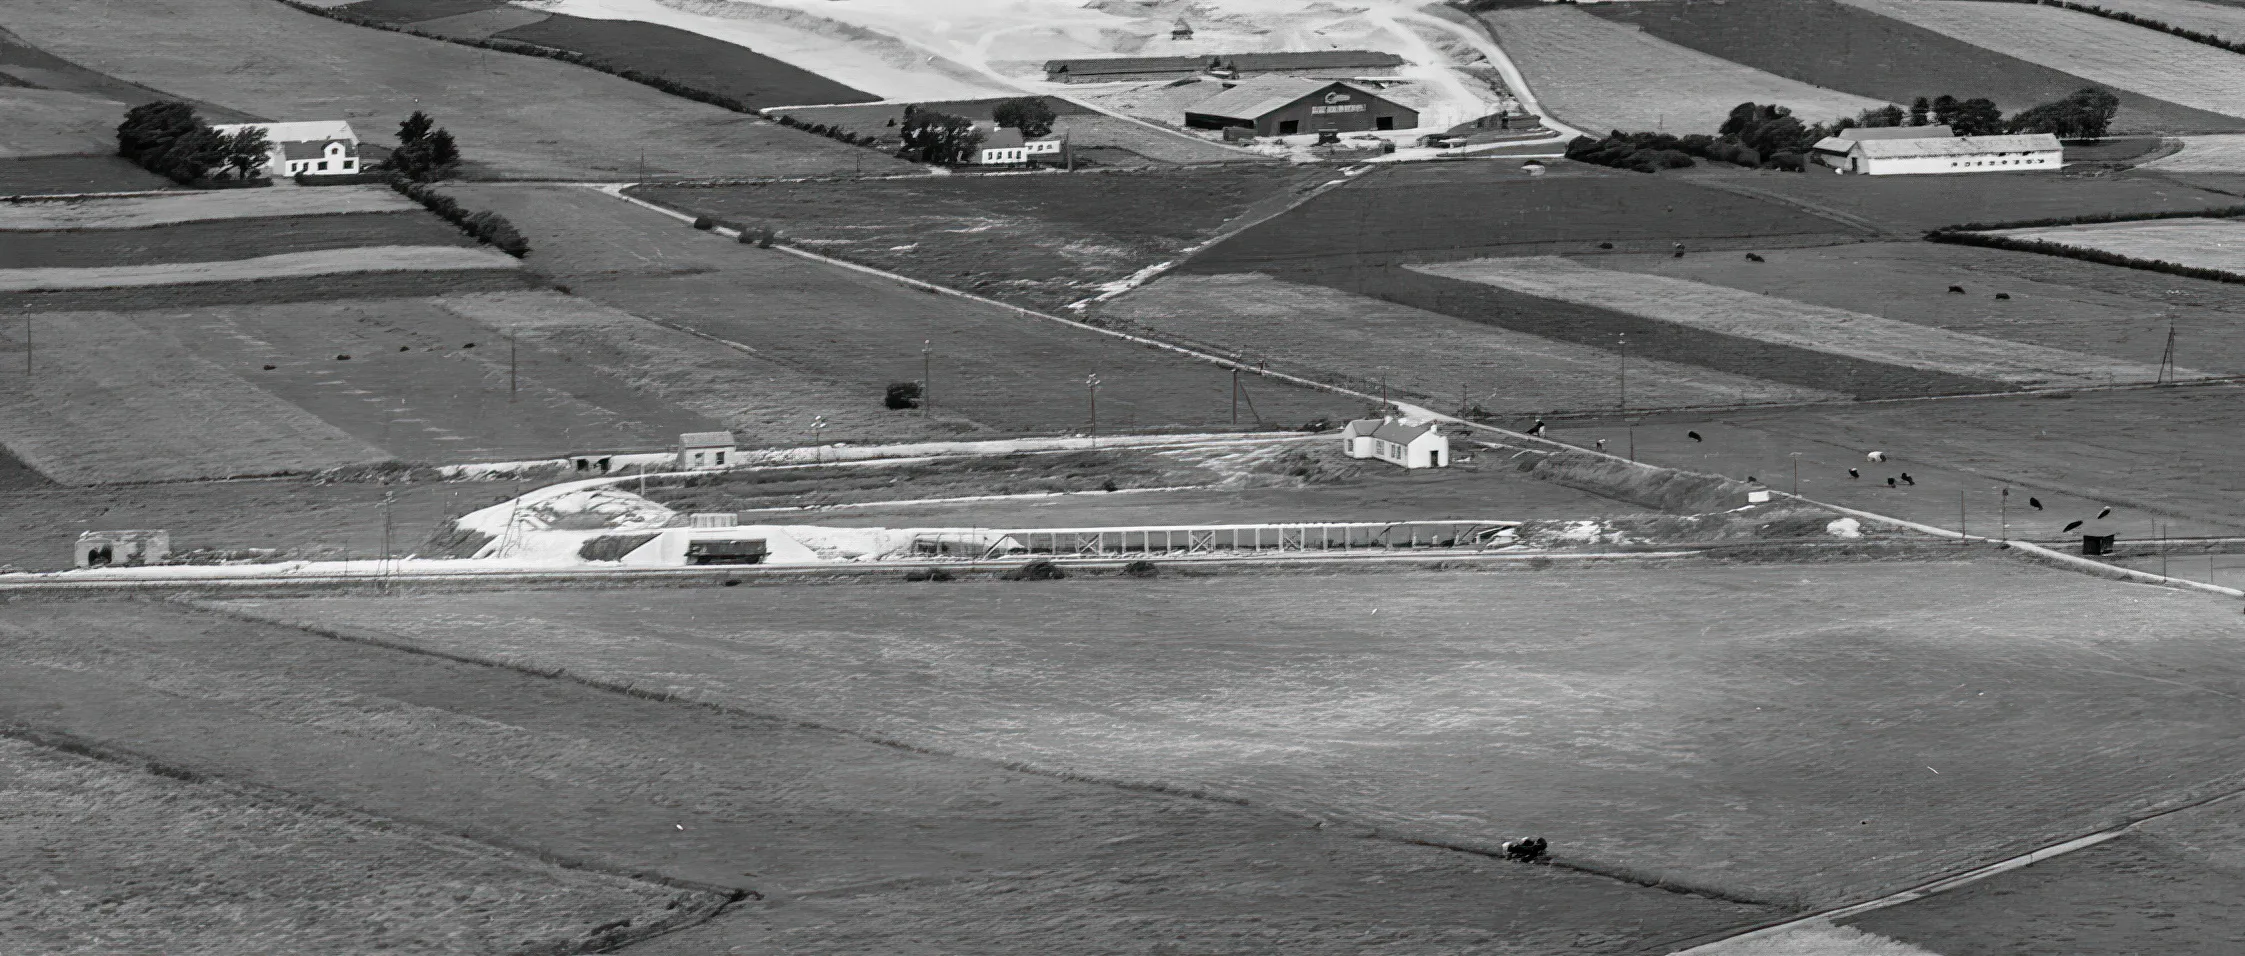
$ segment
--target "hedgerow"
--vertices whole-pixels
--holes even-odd
[[[1925,236],[1929,241],[2042,254],[2184,277],[2234,284],[2245,284],[2245,275],[2208,268],[2189,266],[2164,260],[2148,259],[2036,239],[2029,239],[1978,232],[1938,230]]]
[[[1934,233],[2051,227],[2184,218],[2245,218],[2245,205],[2190,211],[2177,211],[2089,214],[1995,223],[1965,223],[1945,226],[1935,229]]]
[[[517,258],[525,258],[530,250],[528,242],[511,222],[497,212],[469,210],[428,184],[410,181],[402,177],[393,177],[389,184],[396,190],[458,227],[466,234]]]
[[[2235,53],[2245,53],[2245,42],[2225,40],[2216,35],[2169,24],[2160,20],[2131,13],[2063,0],[2007,0],[2011,2],[2050,6],[2088,14],[2162,32],[2194,42],[2216,47]]]

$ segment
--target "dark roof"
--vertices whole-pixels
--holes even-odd
[[[1149,73],[1195,72],[1212,67],[1223,67],[1245,72],[1364,68],[1390,68],[1402,66],[1406,61],[1397,54],[1360,50],[1260,53],[1190,56],[1083,58],[1050,60],[1043,65],[1047,73],[1065,72],[1073,74],[1118,75]]]
[[[1855,141],[1944,138],[1954,136],[1952,128],[1945,125],[1911,127],[1857,127],[1837,132],[1836,137]]]
[[[1264,75],[1243,80],[1221,93],[1202,101],[1185,111],[1189,115],[1201,115],[1229,119],[1254,121],[1323,91],[1334,89],[1346,91],[1346,95],[1376,100],[1398,109],[1407,109],[1363,89],[1343,82],[1283,75]]]
[[[339,141],[327,141],[325,142],[286,142],[281,144],[285,160],[308,160],[325,158],[326,148],[330,143],[341,142],[345,147],[343,156],[356,156],[355,144]]]
[[[1024,146],[1024,138],[1018,128],[998,128],[988,133],[981,145],[981,149],[994,149],[1019,148]]]

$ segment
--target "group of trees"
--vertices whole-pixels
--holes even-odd
[[[1807,152],[1815,142],[1848,129],[1940,125],[1949,126],[1959,136],[1974,136],[2010,133],[2052,133],[2063,139],[2100,139],[2107,133],[2120,101],[2109,91],[2090,86],[2054,102],[2030,108],[2006,119],[1993,101],[1983,98],[1960,100],[1952,96],[1918,97],[1907,111],[1893,104],[1825,124],[1805,124],[1783,105],[1746,102],[1734,108],[1714,135],[1696,134],[1681,136],[1658,133],[1612,131],[1606,138],[1577,137],[1566,150],[1569,159],[1644,172],[1691,166],[1702,159],[1744,166],[1796,170],[1805,169]]]
[[[398,146],[392,153],[385,168],[406,179],[417,182],[427,182],[444,178],[456,171],[461,157],[455,140],[448,130],[436,126],[434,120],[421,111],[417,110],[399,124]]]
[[[972,162],[986,136],[971,119],[941,112],[907,105],[900,129],[902,144],[897,157],[912,161],[944,165]]]
[[[262,128],[249,127],[224,135],[200,118],[190,104],[174,100],[149,103],[131,108],[117,129],[120,155],[150,171],[187,185],[215,178],[249,179],[267,164],[270,145]]]

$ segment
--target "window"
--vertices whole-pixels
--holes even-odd
[[[1295,120],[1283,120],[1278,125],[1278,135],[1284,136],[1291,135],[1299,134],[1299,121]]]
[[[1394,118],[1389,116],[1378,117],[1375,121],[1376,129],[1381,130],[1393,130],[1395,127],[1394,122]]]
[[[340,169],[347,171],[352,169],[354,165],[354,160],[346,159],[341,162]]]
[[[723,451],[714,452],[714,464],[723,466],[726,462],[726,453]]]
[[[327,170],[329,165],[328,161],[322,160],[317,163],[317,169],[323,171]]]

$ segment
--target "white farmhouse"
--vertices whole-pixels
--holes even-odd
[[[1021,165],[1027,163],[1029,153],[1027,145],[1020,131],[1012,128],[999,128],[987,134],[979,147],[976,163],[980,165]]]
[[[1352,459],[1376,458],[1409,469],[1448,467],[1450,463],[1449,442],[1432,423],[1411,425],[1395,419],[1364,419],[1349,422],[1342,432],[1346,452]]]
[[[255,127],[263,129],[271,145],[266,168],[267,175],[348,175],[360,172],[359,139],[346,120],[217,125],[213,127],[218,134],[230,136],[245,128]]]
[[[1948,126],[1853,128],[1817,142],[1812,148],[1813,161],[1843,173],[1878,175],[2053,170],[2063,167],[2063,150],[2058,138],[2050,133],[1982,136],[1955,136]]]

